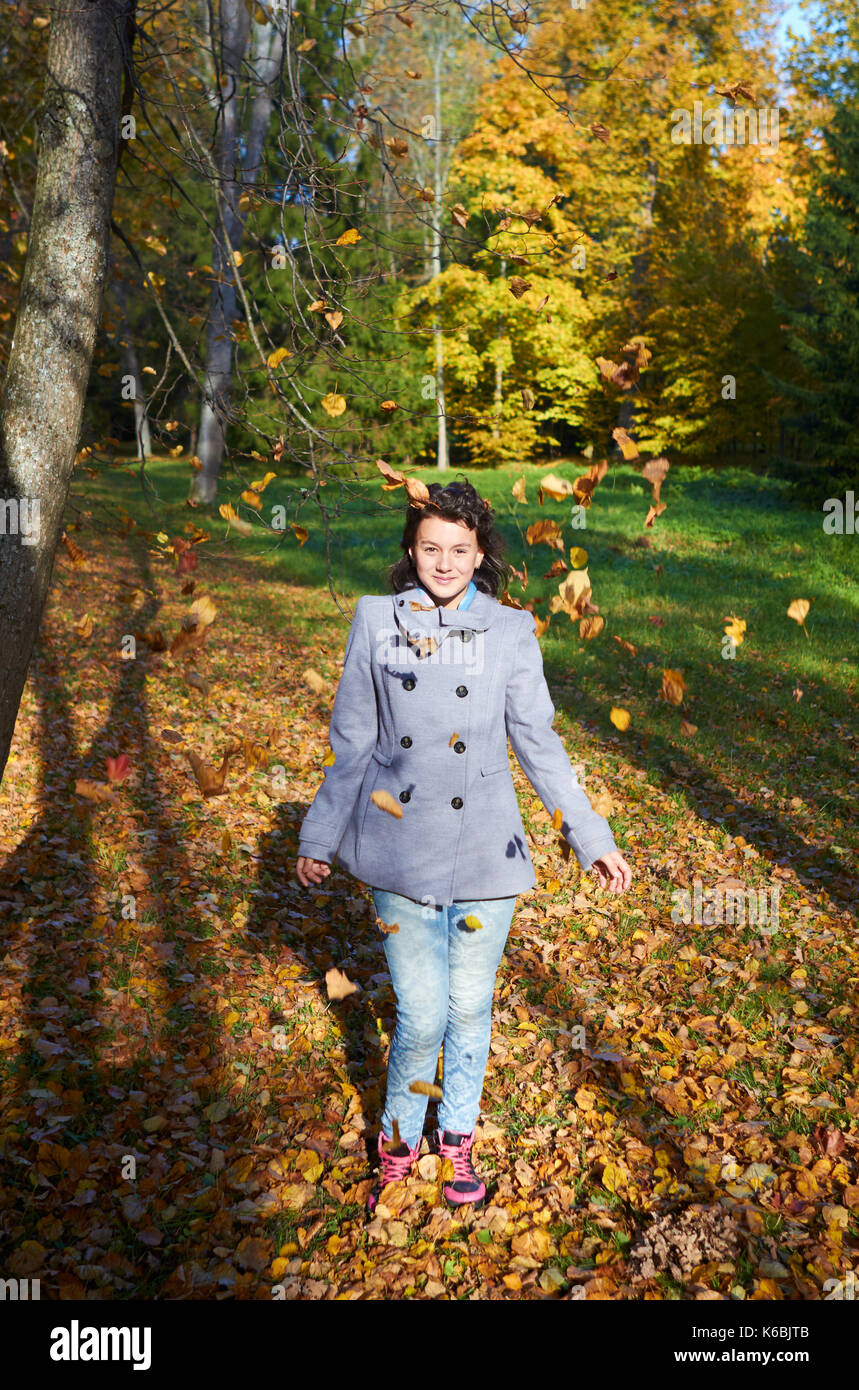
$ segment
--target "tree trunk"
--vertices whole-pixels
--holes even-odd
[[[43,105],[39,121],[37,172],[27,254],[11,351],[0,399],[0,775],[5,771],[20,701],[48,590],[75,458],[109,258],[110,226],[118,157],[123,51],[129,7],[120,0],[57,0],[53,8]]]
[[[501,351],[501,346],[504,336],[505,323],[503,314],[500,310],[497,319],[494,403],[492,437],[494,441],[499,441],[503,406],[503,379],[504,375]],[[506,258],[502,256],[501,265],[501,281],[506,278]]]
[[[432,227],[432,272],[436,298],[436,312],[433,327],[435,346],[436,388],[438,412],[437,449],[437,468],[442,471],[448,469],[448,448],[444,391],[444,348],[439,301],[440,288],[438,283],[441,272],[441,225],[443,182],[442,171],[441,82],[441,69],[443,50],[440,45],[435,54],[433,78],[434,82],[435,125],[434,192]]]
[[[255,184],[273,107],[272,86],[280,68],[284,37],[274,22],[253,25],[254,40],[249,61],[258,89],[251,106],[245,143],[246,153],[242,161],[239,115],[243,85],[242,68],[251,27],[249,11],[241,0],[221,0],[222,69],[226,83],[220,102],[220,135],[217,154],[217,179],[214,191],[216,209],[212,256],[213,281],[207,331],[207,355],[197,448],[202,467],[192,478],[191,499],[208,504],[215,500],[222,464],[230,415],[233,357],[233,327],[237,303],[232,251],[240,250],[246,214],[237,207],[242,191]],[[227,233],[226,239],[217,209],[220,204]]]
[[[138,459],[143,461],[152,454],[151,435],[138,359],[128,315],[126,290],[119,268],[115,267],[111,283],[119,314],[119,331],[115,337],[122,360],[123,375],[132,377],[134,393],[133,399],[135,422],[135,438]]]

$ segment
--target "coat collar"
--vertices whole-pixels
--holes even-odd
[[[450,629],[480,631],[485,630],[499,618],[502,606],[498,600],[478,589],[470,606],[464,610],[447,608],[434,605],[430,611],[413,608],[411,604],[420,602],[418,589],[405,589],[393,595],[392,602],[395,621],[407,633],[417,632],[419,636],[437,634],[437,640],[442,641]]]

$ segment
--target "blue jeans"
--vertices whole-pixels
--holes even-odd
[[[382,1130],[390,1139],[396,1118],[401,1139],[414,1149],[420,1142],[429,1097],[409,1091],[412,1081],[434,1082],[440,1047],[444,1046],[442,1095],[437,1114],[439,1129],[470,1135],[477,1121],[489,1049],[494,984],[515,908],[516,896],[474,901],[459,901],[448,907],[423,904],[392,892],[372,889],[376,914],[386,924],[397,924],[399,931],[383,935],[384,948],[397,1001],[397,1022],[390,1049]],[[482,923],[481,927],[465,925],[468,915]]]

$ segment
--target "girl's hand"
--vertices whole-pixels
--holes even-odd
[[[309,857],[302,856],[297,859],[296,872],[301,884],[306,887],[317,885],[331,873],[330,865],[324,861],[317,860]]]
[[[590,867],[596,872],[601,887],[608,887],[612,893],[617,894],[625,892],[630,887],[632,876],[632,870],[619,851],[613,851],[594,861]]]

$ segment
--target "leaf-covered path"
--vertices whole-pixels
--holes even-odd
[[[187,579],[143,544],[92,539],[81,559],[62,550],[0,797],[0,1067],[2,1071],[0,1229],[5,1275],[39,1277],[43,1298],[361,1298],[820,1299],[856,1262],[859,1233],[856,952],[848,878],[821,872],[784,804],[729,836],[708,817],[708,796],[745,800],[743,787],[683,785],[683,816],[624,745],[576,727],[574,745],[588,791],[627,828],[619,842],[636,871],[631,892],[616,902],[557,852],[557,835],[518,768],[513,767],[540,885],[520,899],[498,981],[492,1045],[475,1157],[490,1186],[485,1211],[452,1215],[439,1198],[437,1160],[426,1153],[414,1180],[390,1188],[372,1223],[363,1215],[395,1007],[368,890],[338,870],[317,890],[304,890],[293,876],[299,823],[320,778],[347,627],[326,593],[285,584],[241,553],[213,557],[193,596],[180,592]],[[696,882],[779,890],[779,928],[672,921],[676,890]],[[157,628],[170,644],[195,598],[214,601],[185,655],[158,650]],[[224,795],[204,797],[187,753],[218,769],[229,750]],[[327,999],[325,973],[341,969],[360,989],[339,1002]],[[149,633],[132,660],[122,658],[123,635]]]

